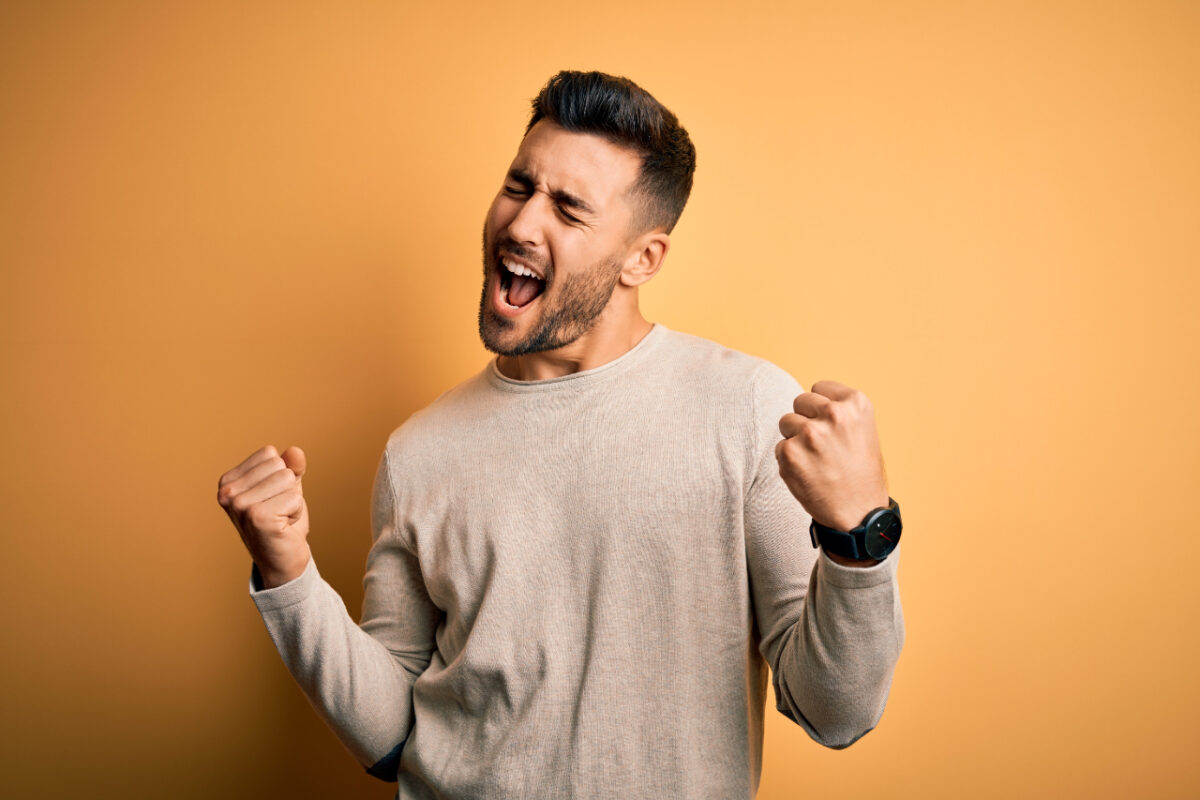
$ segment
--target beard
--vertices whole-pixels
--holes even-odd
[[[498,315],[491,306],[489,284],[492,263],[499,264],[498,247],[489,252],[485,231],[483,252],[484,278],[478,320],[480,337],[486,349],[499,355],[511,357],[557,349],[573,343],[593,328],[609,302],[620,276],[620,258],[613,254],[600,259],[585,270],[565,277],[555,282],[553,289],[549,285],[535,301],[543,304],[534,327],[524,339],[506,346],[501,344],[501,335],[515,328],[515,322]],[[510,239],[503,242],[508,252],[524,257],[523,249]],[[554,272],[546,271],[547,279],[553,279]]]

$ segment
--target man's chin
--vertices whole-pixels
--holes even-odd
[[[478,332],[482,343],[486,350],[500,356],[512,356],[524,354],[526,342],[506,340],[516,326],[512,321],[499,316],[485,308],[480,311]]]
[[[510,348],[504,347],[493,340],[481,336],[481,342],[486,350],[498,356],[512,356],[516,353]]]
[[[515,327],[510,320],[499,319],[494,326],[489,327],[486,323],[480,327],[480,338],[485,349],[499,356],[514,357],[522,356],[554,349],[562,345],[550,340],[544,335],[531,334],[517,340],[512,334]]]
[[[515,357],[529,354],[538,351],[528,346],[528,342],[506,343],[500,342],[494,337],[481,334],[481,342],[486,350],[499,356],[510,357]]]

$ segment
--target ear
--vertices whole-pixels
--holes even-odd
[[[636,287],[648,281],[658,272],[669,249],[670,241],[669,235],[661,229],[654,229],[639,236],[631,246],[630,252],[620,273],[619,282],[625,287]]]

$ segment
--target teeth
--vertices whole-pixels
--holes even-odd
[[[526,267],[504,257],[501,262],[509,272],[522,276],[531,277],[541,280],[541,277]]]

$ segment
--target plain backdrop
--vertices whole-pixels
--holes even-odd
[[[8,797],[389,798],[395,790],[367,776],[317,718],[285,670],[246,591],[250,562],[215,497],[218,476],[262,444],[304,446],[315,557],[357,620],[367,546],[369,484],[388,434],[412,413],[487,363],[476,333],[482,219],[518,144],[532,96],[559,68],[598,69],[632,77],[677,113],[699,149],[695,187],[662,271],[641,293],[648,318],[779,363],[806,387],[826,377],[863,389],[874,401],[891,484],[907,522],[900,579],[909,635],[881,725],[847,751],[827,751],[771,710],[760,798],[1195,797],[1200,791],[1196,730],[1199,602],[1191,563],[1200,437],[1200,235],[1200,5],[1192,2],[613,2],[599,3],[40,2],[0,3],[0,497],[3,657],[0,661],[0,792]]]

